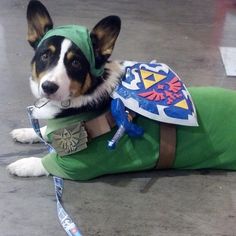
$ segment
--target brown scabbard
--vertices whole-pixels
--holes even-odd
[[[156,167],[156,169],[168,169],[172,168],[173,163],[175,159],[176,149],[176,126],[172,124],[162,123],[160,123],[160,143],[159,158]]]

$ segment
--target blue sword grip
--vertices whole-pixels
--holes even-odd
[[[111,149],[115,149],[116,145],[124,134],[125,134],[125,129],[123,125],[122,124],[116,132],[112,139],[108,141],[108,148]]]
[[[130,121],[128,117],[128,112],[127,112],[123,103],[121,100],[122,99],[117,98],[117,99],[112,100],[111,105],[111,112],[114,119],[119,128],[118,129],[113,138],[109,141],[108,142],[108,148],[110,149],[114,149],[121,138],[126,132],[129,136],[135,137],[139,137],[143,135],[144,131],[143,129]]]

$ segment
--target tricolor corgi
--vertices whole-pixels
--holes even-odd
[[[85,27],[77,25],[67,25],[54,28],[52,20],[45,6],[37,0],[29,1],[27,12],[28,30],[28,41],[35,51],[31,64],[32,68],[32,75],[30,79],[30,88],[37,101],[32,113],[33,119],[48,119],[48,127],[41,128],[44,139],[51,143],[56,150],[42,158],[34,157],[23,158],[11,164],[7,168],[10,173],[22,177],[33,176],[54,175],[73,180],[87,180],[101,175],[158,168],[193,169],[211,168],[236,170],[236,121],[236,95],[234,91],[217,88],[190,88],[188,93],[184,85],[170,68],[163,64],[154,62],[148,64],[131,62],[109,61],[121,28],[121,19],[117,16],[108,16],[97,23],[91,32]],[[128,120],[134,123],[143,130],[138,137],[133,137],[132,132],[125,131],[116,148],[112,150],[107,149],[107,141],[112,139],[116,131],[116,124],[120,125],[114,117],[114,113],[110,112],[113,98],[123,98],[118,92],[126,93],[124,101],[125,112],[130,111],[130,104],[136,102],[129,93],[129,89],[118,88],[125,76],[126,82],[135,87],[134,91],[139,91],[142,86],[149,91],[143,92],[138,92],[138,96],[146,99],[144,103],[149,107],[149,101],[162,104],[151,107],[149,113],[153,113],[154,108],[157,115],[166,114],[166,123],[174,123],[175,125],[165,125],[165,119],[160,122],[149,118],[134,109],[127,116]],[[14,140],[24,143],[32,143],[40,140],[32,128],[14,129],[11,133]],[[181,121],[185,119],[191,120],[196,112],[199,121],[192,126]],[[176,107],[176,114],[168,113],[169,106]],[[123,106],[118,106],[118,115],[124,111]],[[145,108],[137,102],[136,110]],[[136,75],[139,77],[127,77],[127,73]],[[179,123],[174,121],[174,115],[178,116]]]

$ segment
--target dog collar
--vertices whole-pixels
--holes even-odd
[[[90,70],[91,74],[97,77],[101,76],[104,72],[104,68],[96,68],[95,63],[95,57],[94,55],[93,48],[90,36],[89,30],[85,27],[77,25],[67,25],[63,26],[60,26],[52,29],[47,32],[39,42],[38,44],[38,48],[42,42],[47,39],[53,36],[62,36],[70,40],[80,48],[83,53],[90,64]]]

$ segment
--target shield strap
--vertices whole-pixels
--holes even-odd
[[[162,123],[160,123],[160,145],[159,158],[156,167],[156,169],[168,169],[172,168],[173,163],[175,159],[176,147],[176,126],[172,124]]]

